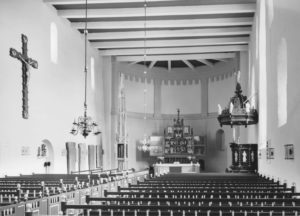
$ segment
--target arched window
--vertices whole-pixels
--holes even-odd
[[[95,61],[94,57],[91,57],[90,62],[91,71],[90,69],[91,75],[91,87],[93,91],[95,88]]]
[[[286,124],[287,122],[287,43],[285,38],[282,38],[279,45],[277,55],[277,88],[278,116],[278,127],[280,127]]]
[[[216,133],[216,144],[217,148],[221,151],[224,151],[225,149],[225,135],[223,130],[221,129],[219,129]]]
[[[51,61],[52,63],[57,64],[58,60],[58,33],[56,24],[53,21],[50,25],[50,53]]]
[[[257,102],[256,98],[257,100],[256,94],[257,92],[256,87],[256,83],[255,70],[253,65],[252,64],[251,71],[251,80],[250,78],[251,83],[250,86],[251,84],[250,88],[251,96],[252,96],[250,100],[250,104],[255,107],[256,107],[257,103]]]
[[[268,27],[270,28],[272,24],[274,17],[274,7],[273,0],[268,0],[267,3],[268,20]]]

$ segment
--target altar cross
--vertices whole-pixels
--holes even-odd
[[[28,50],[27,46],[28,40],[26,35],[22,34],[21,39],[22,37],[22,53],[17,51],[13,48],[10,48],[10,55],[14,58],[16,58],[21,61],[22,65],[22,103],[23,101],[22,108],[22,116],[24,119],[28,119],[29,114],[28,113],[28,84],[30,72],[30,67],[36,68],[37,70],[38,66],[38,62],[35,60],[28,57]]]
[[[177,114],[178,118],[177,116],[178,120],[180,117],[180,110],[181,109],[177,108]]]

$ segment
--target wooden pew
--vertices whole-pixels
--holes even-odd
[[[210,196],[217,197],[233,197],[237,198],[248,197],[272,198],[276,197],[281,198],[291,198],[295,196],[300,196],[300,193],[281,193],[263,192],[259,193],[255,192],[246,192],[248,193],[242,192],[217,192],[219,191],[208,193],[209,194],[204,193],[200,194],[197,192],[181,192],[175,193],[177,192],[153,192],[155,191],[145,193],[145,192],[128,191],[116,192],[110,191],[105,191],[104,194],[105,197],[110,196],[114,196],[127,197],[125,196],[133,197],[131,196],[140,197],[164,197],[162,196],[179,197],[187,196],[202,197]]]
[[[94,197],[87,201],[102,203],[102,205],[77,205],[66,204],[65,207],[61,205],[62,209],[95,209],[90,211],[90,215],[143,215],[147,216],[152,215],[179,215],[213,215],[275,215],[298,215],[299,209],[299,199],[294,197],[300,194],[295,193],[294,188],[287,188],[286,185],[281,185],[277,182],[271,181],[267,179],[258,179],[254,177],[250,181],[245,178],[241,180],[237,180],[228,178],[224,181],[220,178],[217,180],[206,179],[200,181],[196,178],[191,181],[186,181],[186,179],[176,179],[176,184],[172,178],[171,183],[166,175],[162,179],[157,178],[156,181],[145,181],[143,184],[136,180],[137,185],[129,184],[129,188],[123,187],[118,187],[118,192],[138,192],[148,195],[140,195],[140,197],[136,194],[132,196],[125,195],[125,197],[111,197],[112,196],[120,196],[115,192],[106,192],[102,195],[109,195],[110,197],[102,197],[98,198]],[[213,197],[205,196],[197,196],[189,191],[190,195],[184,194],[183,188],[195,191],[199,193],[203,192],[212,193]],[[262,193],[258,197],[276,197],[274,198],[253,198],[252,194],[244,196],[241,194],[249,191]],[[235,193],[235,197],[230,198],[230,195],[223,198],[217,197],[216,192],[222,193],[226,192]],[[156,192],[159,197],[149,197],[148,193]],[[169,197],[168,191],[177,192],[176,196]],[[172,207],[174,203],[180,204],[180,209]],[[279,198],[282,194],[286,197],[292,196],[293,198]],[[227,190],[220,189],[225,186]],[[167,196],[163,197],[162,192],[165,196],[167,192]],[[132,209],[133,205],[137,209]],[[98,212],[101,208],[101,214]],[[112,188],[105,188],[106,190]],[[201,208],[199,211],[199,204]],[[87,210],[84,215],[88,212]],[[193,186],[188,186],[190,184]]]
[[[128,187],[118,187],[118,191],[109,191],[105,190],[104,197],[95,197],[87,196],[86,199],[87,204],[81,205],[70,205],[65,202],[61,204],[61,209],[65,215],[68,209],[79,209],[84,210],[84,215],[99,215],[103,216],[107,215],[111,216],[116,215],[121,216],[130,215],[143,215],[147,216],[152,215],[177,216],[200,215],[212,216],[235,215],[261,215],[288,216],[300,214],[300,199],[298,197],[300,193],[296,193],[294,188],[287,188],[286,185],[281,185],[277,182],[272,181],[258,177],[252,176],[250,180],[246,177],[236,178],[236,176],[222,178],[221,176],[216,179],[211,178],[192,178],[188,180],[186,177],[174,179],[174,176],[168,175],[155,179],[147,180],[142,183],[138,181],[137,185],[129,184]],[[90,204],[91,202],[96,204]]]
[[[57,189],[55,194],[52,193],[46,194],[42,197],[32,200],[22,201],[13,205],[5,206],[0,207],[0,216],[23,216],[25,212],[29,215],[57,215],[60,211],[61,205],[61,201],[66,197],[68,204],[85,204],[85,197],[87,194],[95,196],[103,195],[103,190],[117,190],[118,185],[123,187],[129,184],[128,182],[136,183],[138,178],[137,176],[144,176],[144,172],[136,172],[131,177],[132,179],[129,178],[126,173],[122,178],[110,178],[106,184],[105,180],[101,185],[99,175],[93,175],[93,177],[97,178],[98,182],[95,182],[90,185],[86,184],[82,186],[80,181],[78,181],[80,188],[71,187],[64,191],[60,190],[58,193]],[[26,183],[26,181],[30,181],[30,177],[26,176],[24,181],[23,175],[21,180],[18,176],[18,178],[9,178],[9,184],[14,184],[17,182],[21,182],[21,184],[26,186],[26,187],[31,185]],[[45,183],[44,185],[46,186],[48,182],[57,184],[57,185],[61,186],[59,179],[63,177],[63,175],[58,175],[57,177],[51,176],[49,182],[48,179],[44,179]],[[64,175],[67,177],[63,179],[63,183],[70,182],[74,183],[74,179],[71,179],[69,175]],[[35,176],[32,178],[38,180],[34,182],[33,186],[34,188],[36,183],[42,180],[40,178],[47,177],[44,175],[38,177]],[[77,178],[80,179],[84,179],[88,180],[87,183],[92,182],[93,178],[88,178],[86,174],[84,178]],[[32,193],[30,189],[28,195],[31,197]],[[111,181],[115,179],[117,181]],[[4,204],[10,204],[9,202]],[[77,212],[80,213],[81,211]]]
[[[300,199],[296,198],[238,198],[240,199],[232,198],[217,198],[219,197],[211,198],[191,198],[185,199],[187,198],[171,197],[147,197],[143,198],[135,197],[92,197],[88,194],[86,197],[86,203],[88,204],[93,201],[100,202],[103,204],[108,204],[113,203],[117,204],[122,203],[129,203],[138,205],[147,203],[161,205],[159,204],[168,205],[174,204],[203,205],[249,205],[254,206],[268,205],[275,206],[273,205],[290,206],[300,206]]]
[[[147,211],[151,210],[158,211],[158,210],[163,211],[167,211],[169,210],[174,211],[187,212],[191,211],[193,212],[197,211],[206,212],[212,211],[217,212],[225,212],[229,213],[234,212],[255,212],[253,213],[262,212],[274,212],[278,213],[285,212],[291,212],[298,215],[300,212],[300,206],[236,206],[209,206],[187,205],[174,205],[170,207],[169,205],[153,205],[155,206],[147,205],[132,205],[128,204],[108,205],[93,205],[89,204],[85,205],[70,205],[65,202],[61,202],[61,209],[64,215],[66,215],[68,209],[82,209],[86,212],[89,210],[98,210],[105,211],[109,210],[115,212],[119,211],[119,212],[131,210],[132,211]]]

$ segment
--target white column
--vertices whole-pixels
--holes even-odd
[[[104,153],[105,154],[101,155],[103,158],[103,168],[106,169],[110,169],[111,167],[110,159],[111,155],[111,114],[112,84],[112,59],[110,56],[107,56],[103,57],[103,66],[102,64],[103,70],[103,88],[104,102],[103,100],[104,106],[104,115],[105,127],[103,131],[102,132],[103,137],[105,137],[105,139],[103,139],[107,142],[103,142],[102,145]]]
[[[248,84],[249,70],[249,65],[248,67],[249,62],[248,51],[241,51],[239,55],[239,62],[240,78],[240,82],[242,89],[242,94],[248,97],[248,98],[251,97],[250,93],[248,93],[248,87],[247,89]],[[241,143],[247,143],[248,139],[248,135],[249,129],[253,131],[253,127],[251,126],[246,128],[241,126],[238,126],[236,139],[240,139],[235,141]]]
[[[201,97],[200,95],[201,99],[201,111],[202,115],[207,116],[208,114],[208,78],[205,77],[201,79]]]
[[[241,87],[242,85],[243,95],[251,96],[249,95],[248,94],[248,87],[249,67],[249,62],[248,51],[242,51],[241,53],[240,51],[239,65],[239,69],[241,74],[240,81]]]
[[[111,101],[111,146],[110,144],[111,150],[111,156],[109,160],[112,169],[117,168],[117,146],[116,135],[118,119],[118,96],[120,79],[120,75],[117,69],[116,64],[115,58],[113,56],[112,61],[112,69],[111,74],[112,78],[111,83],[112,81],[111,88],[112,86]]]
[[[160,80],[155,79],[154,82],[154,117],[156,118],[161,116],[161,106],[162,94],[161,96],[162,81]]]

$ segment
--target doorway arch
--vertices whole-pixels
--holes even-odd
[[[54,151],[52,143],[47,139],[43,139],[42,142],[42,144],[45,144],[47,149],[47,152],[44,165],[47,163],[48,163],[48,170],[47,168],[48,172],[48,173],[52,173],[53,172],[54,162]]]

